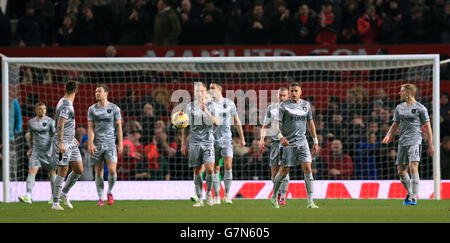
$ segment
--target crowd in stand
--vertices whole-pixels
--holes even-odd
[[[0,13],[0,46],[13,46],[10,20],[17,19],[16,38],[19,46],[93,46],[120,45],[223,45],[294,44],[359,44],[450,43],[450,1],[446,0],[113,0],[29,0],[25,1],[9,1],[5,13]]]

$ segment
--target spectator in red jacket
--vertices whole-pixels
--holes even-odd
[[[325,165],[326,163],[327,172],[329,179],[341,179],[348,180],[353,174],[353,162],[351,157],[347,154],[342,151],[343,146],[339,139],[334,139],[331,144],[330,152],[324,152],[322,155]]]
[[[144,155],[145,159],[138,167],[136,174],[136,179],[165,180],[170,180],[169,164],[169,159],[175,156],[176,150],[176,143],[172,143],[169,145],[167,133],[161,128],[157,128],[159,129],[155,129],[155,134],[151,143],[147,144],[144,148]]]
[[[125,125],[126,136],[123,142],[123,151],[122,155],[118,157],[117,173],[119,180],[130,180],[134,179],[135,174],[136,166],[143,157],[143,153],[144,147],[139,141],[142,136],[142,128],[138,121],[130,121]]]
[[[373,5],[369,5],[366,9],[365,14],[357,20],[357,28],[362,44],[367,44],[369,45],[378,44],[378,36],[383,23],[383,20],[377,15],[375,11],[375,7]]]
[[[331,45],[336,44],[337,38],[337,34],[339,30],[340,26],[340,14],[333,10],[332,1],[327,0],[322,3],[322,9],[318,16],[318,31],[316,35],[315,42],[317,44],[327,45]]]

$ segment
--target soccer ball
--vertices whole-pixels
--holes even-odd
[[[182,111],[180,111],[173,114],[171,120],[173,127],[180,129],[186,128],[189,124],[189,118],[187,114]]]

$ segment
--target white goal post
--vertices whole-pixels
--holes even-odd
[[[181,57],[159,58],[42,58],[18,58],[2,56],[2,139],[3,169],[2,173],[3,191],[3,202],[10,202],[10,160],[9,153],[10,149],[9,136],[9,119],[10,105],[9,98],[11,65],[28,65],[40,68],[58,69],[62,64],[61,68],[70,69],[72,65],[78,70],[94,71],[103,69],[112,71],[119,65],[125,65],[125,69],[131,67],[140,70],[144,70],[148,68],[155,70],[173,72],[216,72],[220,73],[231,72],[257,72],[261,71],[268,72],[288,72],[300,70],[385,70],[393,68],[405,68],[421,66],[431,66],[432,78],[432,118],[433,140],[435,151],[432,161],[433,163],[434,199],[440,199],[440,125],[439,116],[440,107],[439,99],[440,93],[439,54],[424,54],[422,55],[365,55],[343,56],[305,56],[249,57]]]

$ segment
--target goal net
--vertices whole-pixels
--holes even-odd
[[[108,100],[121,108],[123,121],[124,139],[131,141],[137,148],[135,159],[129,159],[119,156],[118,167],[118,186],[122,182],[155,182],[170,181],[164,185],[182,188],[179,183],[187,184],[188,194],[194,195],[192,168],[188,167],[188,157],[181,154],[181,132],[170,125],[170,117],[173,111],[193,98],[193,82],[220,82],[223,87],[223,96],[232,100],[236,105],[238,115],[242,123],[246,145],[240,146],[237,128],[232,125],[233,143],[233,198],[264,198],[270,194],[272,186],[269,162],[269,152],[270,136],[265,137],[265,150],[259,148],[261,126],[269,104],[278,102],[277,91],[295,81],[300,83],[302,88],[301,98],[310,102],[321,148],[320,154],[313,156],[312,166],[315,182],[315,195],[320,198],[404,198],[405,192],[398,179],[395,163],[398,143],[398,131],[393,142],[387,145],[381,143],[391,124],[396,105],[400,103],[399,92],[401,84],[412,83],[418,88],[416,99],[428,109],[432,123],[436,153],[434,158],[426,154],[428,145],[425,134],[422,143],[422,153],[419,171],[422,181],[419,198],[439,198],[439,164],[439,133],[438,108],[439,76],[438,55],[388,55],[384,56],[320,56],[298,57],[229,57],[177,58],[3,58],[3,84],[2,88],[3,112],[2,155],[3,201],[16,201],[18,195],[24,192],[29,163],[29,134],[28,121],[35,116],[34,105],[40,101],[47,105],[47,116],[54,118],[55,105],[64,94],[64,82],[75,79],[81,83],[74,104],[76,119],[76,133],[83,159],[84,173],[76,191],[95,191],[94,173],[87,147],[87,109],[96,102],[94,93],[98,84],[106,84],[110,90]],[[297,166],[290,171],[291,184],[288,190],[288,198],[306,198],[301,167]],[[47,171],[42,167],[36,177],[36,184],[46,184],[33,194],[46,194],[44,201],[51,197]],[[140,194],[152,188],[135,189],[137,200]],[[17,100],[20,107],[20,117],[12,101]],[[312,144],[311,136],[307,133],[308,143]]]

